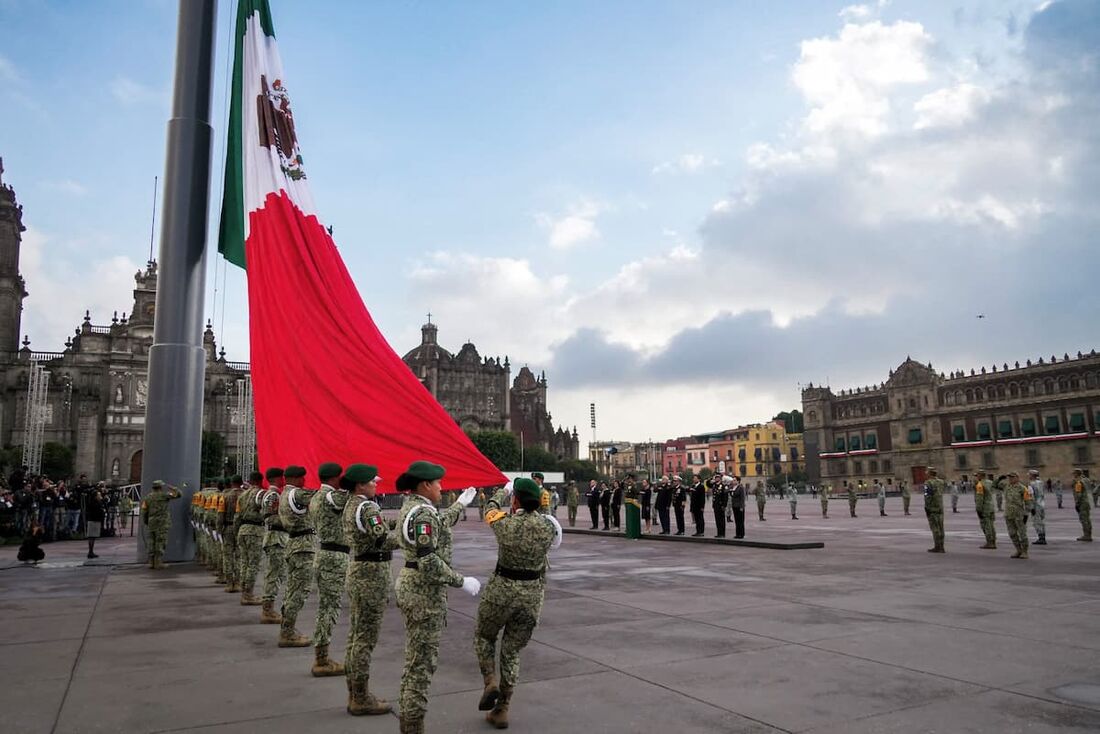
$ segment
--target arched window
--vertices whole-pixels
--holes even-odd
[[[1070,377],[1069,384],[1071,390],[1078,390],[1080,387],[1080,381],[1078,375],[1074,375]]]
[[[977,388],[975,391],[975,397],[976,401],[980,401],[984,400],[984,394],[982,388]]]
[[[945,401],[946,405],[954,405],[954,392],[949,392],[945,394]]]
[[[970,403],[974,402],[974,393],[973,389],[967,389],[965,395],[966,393],[966,403]]]
[[[998,399],[1005,399],[1005,388],[1003,384],[1001,384],[996,386],[996,394]]]
[[[1086,388],[1092,389],[1096,387],[1096,374],[1091,372],[1086,374],[1085,378],[1085,382]]]
[[[1009,387],[1009,396],[1012,398],[1017,398],[1019,394],[1019,390],[1016,383],[1011,383]]]
[[[1043,383],[1044,393],[1045,394],[1049,395],[1054,393],[1054,381],[1050,378],[1046,378]]]

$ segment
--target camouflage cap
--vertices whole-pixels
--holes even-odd
[[[1036,469],[1029,469],[1028,474],[1031,476],[1039,476],[1040,472]]]
[[[152,483],[152,487],[155,488],[161,488],[167,485],[166,484],[163,480],[154,480]]]
[[[938,470],[936,467],[932,466],[926,466],[926,471],[931,474],[938,474]]]
[[[1017,479],[1019,475],[1017,471],[1013,470],[1008,472],[1005,476],[1008,477],[1017,477]]]
[[[322,481],[326,481],[338,477],[343,472],[343,468],[338,463],[332,462],[327,462],[320,465],[318,472],[319,479]]]

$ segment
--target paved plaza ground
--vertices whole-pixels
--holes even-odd
[[[889,518],[879,518],[874,501],[860,501],[859,519],[848,518],[846,502],[833,501],[829,520],[821,519],[818,502],[805,497],[798,522],[790,519],[785,502],[769,501],[767,522],[749,521],[749,539],[824,541],[824,550],[775,550],[571,535],[554,555],[542,623],[522,658],[522,682],[513,701],[512,729],[542,734],[592,732],[829,732],[833,733],[1096,732],[1100,725],[1100,544],[1077,543],[1079,529],[1073,509],[1048,509],[1048,547],[1033,547],[1030,561],[1015,561],[999,515],[999,551],[984,551],[970,496],[963,498],[959,514],[947,513],[947,555],[929,554],[930,537],[918,497],[911,517],[902,517],[899,498],[890,498]],[[83,565],[84,545],[76,542],[46,545],[48,558],[38,569],[15,563],[15,547],[0,548],[0,732],[397,732],[396,717],[347,717],[344,679],[310,677],[312,649],[278,649],[275,626],[258,625],[259,608],[242,607],[193,564],[175,564],[159,574],[133,564],[133,540],[100,540],[96,565]],[[490,732],[476,708],[481,682],[471,644],[476,601],[454,589],[427,721],[431,732]],[[391,701],[397,696],[404,633],[399,612],[391,606],[373,663],[372,688]],[[484,580],[495,563],[495,543],[473,513],[456,530],[455,568]],[[312,632],[315,596],[302,614],[302,631]],[[333,649],[341,658],[348,620],[344,614]]]

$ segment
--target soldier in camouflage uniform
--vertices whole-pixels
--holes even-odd
[[[543,472],[531,472],[531,479],[536,483],[539,488],[540,494],[540,506],[537,511],[544,514],[552,514],[550,492],[544,485],[545,480]]]
[[[171,522],[168,504],[182,495],[175,487],[170,487],[165,491],[166,483],[160,480],[155,480],[150,491],[143,497],[140,509],[140,518],[147,531],[147,550],[150,560],[150,568],[157,569],[162,567],[161,561],[166,545]]]
[[[1037,545],[1048,545],[1045,536],[1045,483],[1041,480],[1039,471],[1032,468],[1029,472],[1029,487],[1033,503],[1031,513],[1033,524],[1037,534],[1037,540],[1033,543]]]
[[[1028,538],[1026,528],[1027,517],[1033,506],[1033,500],[1030,488],[1020,482],[1016,472],[1010,472],[1007,477],[1008,481],[1003,485],[1004,505],[1004,514],[1009,536],[1016,550],[1011,558],[1028,559]]]
[[[900,490],[903,504],[903,513],[906,517],[910,515],[911,491],[909,485],[904,479],[899,482],[900,486]]]
[[[262,493],[260,500],[260,513],[265,526],[262,546],[267,562],[262,600],[261,623],[268,624],[280,624],[283,617],[273,608],[280,589],[284,585],[286,576],[286,548],[288,537],[278,515],[279,503],[285,480],[283,468],[273,467],[267,470],[265,476],[268,482],[268,489]]]
[[[820,489],[819,496],[821,507],[822,517],[827,518],[830,488],[828,484],[823,484]]]
[[[195,561],[199,564],[204,564],[203,556],[204,552],[202,533],[198,526],[199,514],[202,501],[201,490],[192,493],[190,505],[189,516],[193,537],[195,541]]]
[[[237,541],[241,595],[240,604],[246,606],[262,604],[261,599],[254,594],[255,583],[260,567],[262,553],[263,527],[260,505],[264,491],[262,487],[263,475],[254,471],[250,476],[248,487],[242,491],[237,500],[236,517],[238,527]]]
[[[985,537],[985,543],[980,549],[996,549],[996,533],[994,521],[995,512],[992,485],[992,481],[986,477],[985,472],[979,470],[976,474],[974,487],[975,507],[982,531]]]
[[[477,578],[463,576],[451,569],[452,547],[451,528],[459,519],[463,507],[472,500],[476,492],[472,487],[464,491],[456,504],[440,512],[434,505],[440,501],[443,467],[426,461],[416,461],[396,480],[397,489],[409,492],[400,512],[397,529],[405,560],[396,585],[397,602],[403,616],[406,630],[405,661],[400,688],[400,734],[423,734],[427,695],[437,664],[439,642],[447,615],[447,586],[460,587],[475,597],[481,588]]]
[[[796,485],[790,484],[787,489],[788,493],[788,500],[792,519],[797,520],[798,489]]]
[[[1092,528],[1088,481],[1081,468],[1074,468],[1071,483],[1072,493],[1076,510],[1084,533],[1076,540],[1084,542],[1092,542]]]
[[[312,676],[319,677],[344,675],[345,670],[342,664],[329,658],[329,648],[333,627],[338,619],[345,587],[349,549],[343,527],[342,516],[349,497],[347,489],[336,487],[343,469],[338,463],[324,463],[317,469],[321,487],[311,500],[309,506],[309,517],[320,545],[313,562],[318,592],[318,607],[313,638],[315,661],[311,670]]]
[[[924,507],[935,545],[927,551],[935,553],[945,553],[944,513],[943,498],[946,487],[946,482],[938,477],[938,470],[934,467],[927,467],[928,478],[924,484]]]
[[[995,491],[996,507],[997,511],[1003,511],[1004,503],[1004,492],[1007,485],[1007,480],[1002,482],[999,478],[994,487]]]
[[[236,593],[240,591],[239,562],[237,539],[239,524],[237,517],[237,506],[238,500],[243,491],[243,478],[238,475],[231,479],[229,488],[222,492],[219,501],[216,525],[218,531],[222,538],[223,548],[223,570],[227,583],[225,591],[229,593]]]
[[[397,536],[386,521],[378,504],[374,500],[379,480],[376,467],[363,464],[354,464],[348,467],[340,481],[341,486],[345,491],[354,493],[347,500],[342,517],[342,526],[351,552],[346,575],[350,612],[350,623],[346,651],[346,677],[349,694],[347,710],[350,715],[377,715],[387,713],[393,709],[387,702],[374,696],[369,689],[371,655],[377,642],[390,589],[392,551],[398,547]]]
[[[215,525],[217,513],[219,490],[215,483],[204,489],[204,506],[202,514],[202,525],[207,541],[207,568],[214,573],[216,584],[224,584],[225,580],[222,571],[222,559],[221,546],[215,536]]]
[[[873,486],[876,493],[880,515],[882,517],[888,516],[885,510],[887,497],[886,488],[882,483],[877,480]]]
[[[561,526],[553,516],[539,517],[540,488],[534,482],[520,478],[513,483],[513,495],[510,502],[505,490],[499,490],[489,501],[485,520],[494,532],[498,545],[498,562],[480,599],[475,626],[474,646],[484,683],[484,690],[478,706],[479,710],[488,711],[487,721],[499,729],[508,728],[508,710],[519,673],[519,655],[530,639],[539,621],[545,590],[545,575],[548,551],[559,544],[562,536]],[[499,687],[496,675],[497,640],[502,631]],[[502,509],[510,505],[513,515]]]
[[[856,518],[856,508],[858,500],[857,487],[855,483],[849,483],[847,487],[847,497],[850,511],[850,515],[852,518]]]
[[[766,504],[766,496],[765,489],[762,482],[758,481],[755,486],[753,492],[755,497],[760,521],[765,521],[764,513]]]
[[[315,552],[315,533],[309,518],[309,505],[313,497],[318,491],[304,488],[306,470],[303,466],[291,465],[284,470],[286,484],[279,503],[279,518],[287,533],[286,560],[287,579],[281,612],[282,619],[278,642],[279,647],[304,647],[312,644],[312,639],[300,634],[296,628],[297,617],[309,594],[313,583],[313,567]]]
[[[569,525],[572,527],[575,526],[579,501],[579,493],[575,481],[570,481],[567,492],[566,501]]]

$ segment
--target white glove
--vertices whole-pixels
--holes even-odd
[[[508,499],[512,496],[513,492],[513,480],[509,480],[504,486],[504,499]]]
[[[462,585],[463,590],[472,596],[476,597],[479,593],[481,588],[480,582],[474,577],[470,576],[465,576]]]
[[[563,531],[560,523],[553,515],[545,515],[546,519],[554,526],[556,535],[551,545],[551,549],[556,549],[561,545],[563,537]]]
[[[468,507],[476,496],[476,489],[473,487],[469,487],[461,493],[456,501],[464,507]]]

